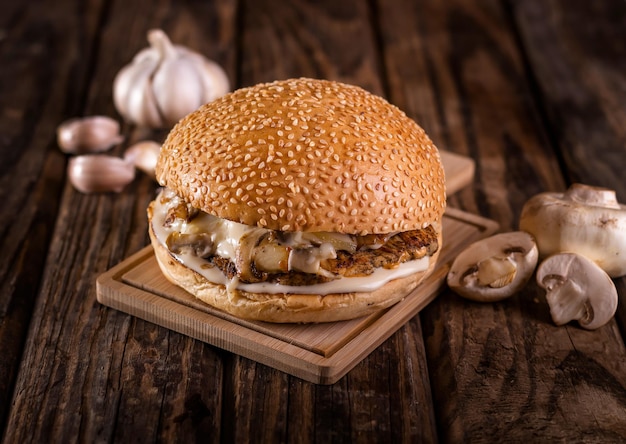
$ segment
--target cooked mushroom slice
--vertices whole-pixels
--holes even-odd
[[[283,272],[288,272],[288,265],[289,255],[291,248],[283,244],[276,241],[276,232],[270,232],[269,234],[262,237],[259,241],[253,253],[253,258],[256,268],[260,271],[272,273]]]
[[[576,319],[582,327],[589,330],[597,328],[605,324],[614,316],[618,302],[618,295],[614,284],[610,277],[596,264],[583,256],[573,253],[561,253],[549,257],[541,263],[537,270],[536,278],[539,285],[547,291],[546,296],[552,318],[556,325],[562,325]]]
[[[511,296],[522,288],[530,278],[537,264],[538,252],[534,239],[530,234],[518,231],[498,234],[481,240],[472,244],[459,254],[453,263],[447,277],[447,282],[450,288],[458,294],[466,298],[477,301],[486,302],[501,300]]]
[[[541,257],[567,251],[580,254],[594,261],[612,277],[626,275],[626,205],[620,204],[617,200],[615,191],[581,184],[574,184],[564,193],[541,193],[531,198],[525,203],[520,218],[520,229],[529,232],[535,237]]]
[[[212,254],[214,249],[214,245],[209,234],[205,233],[185,234],[178,232],[173,232],[166,238],[166,243],[169,250],[177,254],[191,254],[195,256],[205,258]]]
[[[262,229],[255,229],[249,231],[242,236],[239,242],[239,248],[237,249],[235,263],[239,276],[243,282],[247,283],[260,282],[266,279],[266,275],[262,270],[258,270],[254,261],[254,252],[258,246],[267,235],[266,231]]]
[[[268,272],[288,272],[288,263],[290,248],[282,245],[268,243],[259,246],[254,253],[254,261],[258,270]]]

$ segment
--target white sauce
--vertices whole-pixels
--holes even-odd
[[[237,278],[230,280],[217,268],[210,265],[206,260],[186,252],[176,254],[169,251],[173,256],[183,264],[202,275],[211,282],[224,285],[230,289],[234,288],[254,293],[273,293],[312,294],[323,295],[333,293],[364,292],[370,292],[379,288],[391,280],[408,276],[417,272],[426,270],[429,265],[429,257],[404,263],[393,269],[378,269],[371,275],[364,277],[341,277],[330,282],[305,286],[290,286],[267,282],[248,284],[240,283]],[[234,261],[236,256],[236,250],[241,238],[250,231],[262,229],[214,217],[205,213],[201,213],[190,222],[179,224],[173,228],[163,226],[167,210],[157,197],[154,207],[152,227],[159,242],[166,248],[166,240],[170,233],[177,231],[188,233],[209,232],[219,255]],[[334,250],[330,244],[322,244],[321,248],[311,250],[323,250],[314,252],[309,260],[300,258],[297,260],[310,264],[319,264],[321,258],[333,256]]]

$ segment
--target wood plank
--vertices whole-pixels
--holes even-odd
[[[57,149],[55,139],[56,126],[70,113],[78,113],[83,100],[89,73],[89,64],[75,64],[75,54],[80,52],[86,61],[93,57],[94,49],[93,40],[97,30],[97,19],[103,2],[93,1],[88,8],[63,15],[58,14],[59,8],[67,8],[70,2],[60,1],[55,4],[43,3],[36,10],[27,4],[18,2],[4,2],[0,19],[0,107],[2,114],[0,125],[0,197],[4,205],[0,206],[1,229],[0,237],[3,253],[0,257],[0,377],[0,431],[3,428],[10,405],[20,360],[45,267],[45,261],[59,208],[65,168],[65,156]]]
[[[529,58],[548,120],[546,124],[564,161],[568,182],[581,182],[615,189],[621,202],[626,202],[626,184],[623,179],[623,165],[621,161],[626,139],[626,52],[623,42],[626,37],[626,5],[620,0],[607,0],[574,8],[568,7],[568,2],[561,0],[552,0],[545,2],[512,3],[513,14],[520,29],[520,37]]]
[[[550,152],[550,139],[533,117],[539,112],[533,101],[531,85],[524,82],[524,65],[514,39],[510,34],[505,11],[496,1],[477,9],[467,2],[460,0],[447,5],[430,2],[416,2],[405,1],[391,5],[381,0],[377,8],[382,28],[381,32],[390,99],[421,123],[439,148],[467,156],[477,161],[476,167],[474,197],[467,191],[462,201],[453,200],[454,204],[477,214],[488,214],[508,230],[516,228],[521,205],[529,196],[547,189],[562,188],[564,184],[557,161]]]
[[[529,34],[536,33],[538,38],[526,44],[537,54],[526,67],[525,53],[512,33],[510,12],[499,2],[483,2],[479,8],[467,1],[405,3],[402,9],[381,1],[377,6],[382,26],[381,33],[391,95],[421,121],[440,147],[471,156],[477,160],[475,184],[452,200],[461,207],[496,219],[504,229],[515,229],[521,207],[528,197],[546,189],[562,189],[565,185],[558,158],[552,153],[556,142],[550,126],[544,128],[542,105],[531,82],[526,79],[527,70],[543,69],[563,63],[561,52],[552,50],[560,32],[575,34],[587,21],[572,22],[569,30],[561,30],[556,21],[573,8],[571,2],[546,3],[528,2],[516,3],[514,9],[535,11],[524,21]],[[614,322],[592,333],[573,326],[555,327],[550,320],[548,308],[541,291],[533,284],[509,300],[495,304],[470,303],[447,291],[421,313],[440,439],[449,442],[486,441],[536,441],[539,429],[543,440],[553,441],[586,439],[614,442],[624,440],[624,345]],[[569,74],[575,65],[566,70],[558,69],[563,78],[546,84],[546,89],[562,90],[561,82],[573,81],[572,92],[585,82]],[[623,38],[610,41],[616,49]],[[564,102],[563,115],[572,112]]]
[[[151,324],[102,309],[96,301],[95,278],[105,270],[146,245],[146,205],[153,197],[156,185],[143,175],[118,195],[82,195],[63,183],[65,160],[56,147],[54,127],[63,119],[80,115],[102,114],[116,117],[110,96],[114,74],[138,51],[147,45],[145,34],[149,28],[163,27],[175,41],[194,47],[221,63],[232,76],[235,71],[235,2],[225,1],[206,3],[134,2],[112,3],[106,7],[96,1],[81,4],[62,2],[22,6],[13,16],[18,22],[5,36],[21,36],[22,43],[4,40],[0,48],[23,48],[24,64],[2,70],[23,82],[1,83],[0,88],[15,90],[16,103],[23,103],[23,116],[34,120],[13,137],[16,157],[5,165],[10,168],[25,164],[38,171],[16,167],[8,177],[19,185],[8,201],[15,210],[17,202],[35,200],[6,234],[7,245],[17,244],[25,256],[16,263],[14,252],[8,263],[25,267],[20,271],[11,270],[26,301],[38,295],[13,397],[0,394],[3,404],[12,402],[4,435],[6,442],[151,441],[193,440],[198,434],[211,441],[221,422],[221,395],[222,361],[217,351]],[[162,135],[125,128],[129,140]],[[18,363],[19,347],[10,365]],[[110,152],[119,156],[124,146]],[[17,109],[12,126],[20,119]],[[21,54],[8,54],[18,61]],[[45,270],[36,264],[45,260]],[[21,233],[28,229],[28,241]],[[43,276],[38,290],[37,276]],[[29,317],[33,308],[24,309]]]
[[[446,192],[448,197],[463,189],[471,183],[474,177],[475,169],[475,161],[468,157],[444,150],[439,150],[440,153],[446,179]]]

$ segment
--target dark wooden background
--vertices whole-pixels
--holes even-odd
[[[0,429],[6,443],[45,442],[622,442],[626,441],[626,349],[624,345],[626,279],[615,279],[621,298],[616,319],[594,332],[552,325],[543,293],[534,283],[512,299],[491,305],[467,302],[446,291],[335,385],[320,387],[97,304],[95,277],[147,244],[145,209],[157,186],[142,175],[120,194],[82,195],[73,189],[66,178],[67,157],[56,148],[55,127],[69,117],[101,114],[119,118],[111,102],[114,75],[146,44],[146,30],[162,27],[175,42],[189,46],[223,65],[235,87],[295,76],[327,78],[357,84],[389,99],[421,124],[439,147],[477,160],[475,183],[450,199],[449,205],[496,220],[504,230],[515,229],[523,203],[533,194],[579,182],[616,189],[620,201],[626,202],[626,3],[622,0],[579,1],[559,0],[402,0],[290,1],[260,0],[172,1],[38,0],[0,2],[0,297]],[[128,141],[164,136],[124,126]]]

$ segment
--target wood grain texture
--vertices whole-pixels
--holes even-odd
[[[625,98],[624,53],[626,4],[620,0],[571,1],[384,1],[373,0],[325,1],[223,0],[211,1],[50,1],[22,2],[6,0],[0,16],[0,235],[3,251],[0,259],[0,420],[4,442],[264,442],[510,442],[623,442],[626,438],[626,387],[624,363],[625,279],[616,280],[620,298],[617,321],[591,333],[573,326],[553,327],[543,293],[533,284],[509,301],[486,305],[469,303],[448,292],[400,329],[335,385],[318,386],[101,306],[95,299],[95,277],[147,244],[145,208],[156,186],[143,175],[119,195],[81,196],[65,180],[66,157],[56,149],[55,128],[64,118],[93,114],[116,115],[111,99],[111,84],[117,70],[145,45],[146,30],[161,26],[176,42],[189,45],[222,64],[236,87],[279,78],[302,76],[323,77],[357,84],[387,97],[423,125],[438,146],[476,159],[475,183],[449,200],[450,205],[497,220],[504,229],[515,228],[522,203],[532,194],[580,181],[612,187],[626,201],[623,179]],[[164,135],[124,127],[129,141]]]
[[[29,324],[44,273],[47,253],[60,203],[65,164],[64,156],[56,149],[56,124],[66,117],[68,112],[79,112],[81,95],[89,80],[89,64],[76,62],[77,53],[88,60],[94,56],[93,41],[97,32],[97,20],[102,6],[100,2],[91,2],[91,11],[80,11],[68,16],[58,14],[59,8],[68,8],[70,2],[44,3],[35,12],[26,4],[4,4],[0,25],[2,36],[0,50],[0,108],[2,112],[0,122],[0,198],[4,204],[0,208],[0,240],[3,250],[0,262],[0,356],[0,400],[10,400]],[[3,401],[0,405],[0,427],[4,424],[8,403]]]
[[[539,429],[542,437],[557,440],[590,436],[613,440],[623,438],[625,421],[623,368],[624,347],[614,323],[596,332],[583,332],[575,327],[557,328],[551,324],[548,307],[540,291],[532,284],[513,300],[491,305],[464,303],[451,293],[437,300],[421,313],[440,436],[444,441],[457,442],[537,440]],[[516,229],[522,203],[532,195],[544,189],[563,189],[558,158],[552,155],[556,138],[540,126],[544,103],[532,98],[535,85],[527,77],[524,48],[517,47],[515,36],[510,34],[509,11],[498,2],[482,3],[482,8],[475,8],[464,2],[408,2],[403,9],[381,1],[378,8],[382,23],[381,39],[385,48],[390,97],[403,102],[410,113],[423,122],[439,146],[480,158],[474,188],[460,194],[458,204],[492,216],[504,228]],[[577,396],[593,406],[603,397],[610,399],[597,416],[573,402],[563,401]],[[615,382],[602,394],[592,381],[603,377]],[[545,57],[542,41],[531,41],[532,50]],[[550,385],[549,394],[537,388],[537,384]],[[538,2],[527,2],[524,9],[538,8]],[[539,30],[529,18],[527,25],[534,33]],[[576,383],[571,380],[571,369],[576,369]],[[523,158],[511,155],[515,151],[524,151]],[[606,350],[619,359],[607,358]],[[553,64],[561,59],[553,54]]]
[[[367,2],[359,0],[313,2],[301,0],[278,4],[270,0],[248,1],[243,2],[243,26],[241,62],[241,85],[246,86],[261,82],[300,76],[330,79],[358,85],[375,94],[383,94],[379,75],[374,33],[369,25],[369,10]]]
[[[620,157],[626,145],[626,111],[623,105],[626,101],[626,81],[623,74],[626,70],[626,48],[623,44],[626,13],[623,3],[618,0],[611,0],[584,5],[579,8],[569,8],[563,0],[552,0],[545,2],[512,2],[513,13],[520,30],[520,37],[529,58],[545,110],[549,120],[545,123],[559,147],[559,151],[565,163],[566,175],[569,182],[580,182],[616,189],[620,202],[626,201],[626,184],[623,180],[623,164]]]
[[[56,203],[41,197],[41,202],[59,206],[55,221],[49,221],[49,229],[55,226],[45,269],[31,272],[35,276],[44,275],[14,393],[12,406],[4,435],[13,442],[125,440],[138,441],[164,440],[168,436],[194,436],[202,430],[213,429],[220,423],[220,397],[213,395],[219,386],[222,368],[213,351],[204,349],[194,352],[196,346],[187,338],[175,336],[155,326],[104,310],[96,303],[94,282],[99,273],[146,244],[146,206],[154,196],[155,184],[145,176],[141,176],[119,195],[81,195],[66,184]],[[56,30],[59,49],[49,54],[51,58],[42,62],[48,70],[58,66],[58,83],[49,97],[49,86],[56,78],[46,78],[40,94],[54,106],[71,115],[48,116],[40,129],[46,137],[45,148],[58,158],[54,132],[60,120],[79,114],[101,114],[116,116],[111,99],[112,82],[116,73],[137,51],[146,46],[145,32],[152,27],[164,27],[174,39],[198,47],[232,72],[235,53],[226,54],[218,48],[233,48],[233,2],[171,6],[138,2],[133,4],[97,5],[49,5],[50,16],[41,20],[45,22],[64,15]],[[198,19],[212,15],[232,32],[220,32]],[[129,141],[160,134],[140,133],[128,128],[126,132]],[[61,184],[64,177],[64,163],[62,159],[59,168],[49,174]],[[159,11],[158,18],[144,13],[152,8]],[[166,25],[171,19],[179,26],[170,31]],[[40,246],[41,251],[29,255],[45,254],[46,250]],[[121,154],[122,146],[111,154]]]
[[[552,156],[550,141],[537,121],[538,113],[532,98],[531,86],[525,81],[525,70],[522,58],[507,24],[507,15],[500,2],[487,2],[476,8],[463,1],[443,2],[406,2],[401,8],[381,1],[378,7],[382,30],[381,35],[389,81],[389,96],[424,126],[438,147],[482,160],[476,167],[474,197],[464,193],[465,200],[455,203],[480,214],[488,214],[500,223],[504,229],[516,229],[522,203],[530,196],[546,189],[561,188],[559,165]],[[511,156],[513,152],[523,152],[525,156]]]

